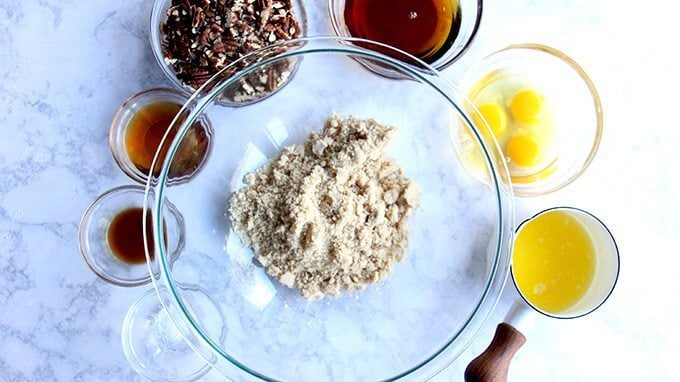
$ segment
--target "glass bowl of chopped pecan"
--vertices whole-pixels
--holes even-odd
[[[187,100],[181,112],[187,115],[172,139],[164,139],[165,150],[158,181],[147,183],[147,209],[155,222],[163,218],[162,200],[170,200],[184,216],[186,228],[184,251],[172,268],[162,245],[147,256],[155,276],[153,282],[170,317],[192,348],[216,369],[232,380],[317,381],[427,380],[455,360],[472,341],[498,301],[509,270],[509,255],[514,229],[514,211],[508,169],[498,145],[483,138],[487,127],[474,105],[432,67],[414,58],[410,64],[366,47],[367,40],[333,37],[296,39],[271,46],[236,61],[207,82]],[[182,185],[170,185],[169,171],[193,121],[208,118],[214,126],[213,148],[201,171]],[[265,99],[245,105],[220,103],[224,94],[241,86],[241,79],[282,64],[298,66],[294,80]],[[462,130],[471,132],[471,144],[484,153],[486,180],[472,176],[455,151],[452,139]],[[397,81],[364,69],[364,61],[391,69],[409,80]],[[215,303],[220,314],[182,289],[181,285],[196,285]],[[146,237],[161,243],[163,234],[155,223]]]
[[[300,37],[306,36],[307,24],[306,13],[301,0],[156,0],[152,8],[150,24],[150,39],[154,55],[159,66],[176,87],[188,94],[193,93],[215,74],[243,56],[265,47]],[[224,97],[223,102],[242,104],[259,101],[285,85],[295,71],[294,67],[280,65],[265,72],[259,72],[242,79],[240,88],[228,97]]]

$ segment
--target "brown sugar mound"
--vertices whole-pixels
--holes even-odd
[[[230,209],[233,226],[243,242],[252,248],[258,261],[265,267],[266,272],[290,288],[300,288],[303,297],[312,300],[346,291],[363,289],[369,283],[380,281],[390,274],[394,262],[403,260],[408,241],[407,220],[418,203],[419,193],[417,185],[404,176],[401,169],[384,156],[383,150],[396,133],[396,128],[380,124],[374,120],[363,120],[352,117],[333,116],[326,120],[321,134],[312,133],[304,144],[289,146],[283,149],[280,155],[255,172],[246,175],[244,188],[233,194]]]

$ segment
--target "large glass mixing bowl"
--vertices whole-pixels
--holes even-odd
[[[367,42],[334,37],[294,40],[255,53],[234,64],[239,71],[227,68],[195,93],[184,107],[187,116],[170,145],[158,180],[147,183],[147,202],[155,223],[145,232],[163,242],[157,223],[163,218],[162,200],[171,200],[185,218],[185,248],[171,269],[168,255],[161,246],[149,264],[160,300],[191,347],[214,367],[233,380],[363,380],[426,379],[445,368],[467,347],[497,302],[507,276],[514,218],[508,171],[497,146],[484,146],[477,128],[469,121],[482,120],[467,99],[430,67],[414,59],[410,65],[361,47]],[[399,127],[399,134],[386,152],[421,189],[420,205],[409,220],[410,238],[407,254],[387,279],[360,291],[310,302],[270,277],[253,260],[253,254],[232,231],[229,214],[230,195],[242,186],[243,176],[277,155],[284,146],[303,142],[308,134],[321,128],[325,119],[334,113],[375,119]],[[213,148],[201,171],[186,184],[169,186],[167,173],[190,124],[205,115],[214,125]],[[288,67],[294,78],[258,102],[245,105],[229,99],[242,77]],[[455,153],[450,137],[462,128],[472,130],[486,159],[488,180],[484,183],[470,176]],[[373,73],[356,61],[366,61],[392,69],[410,80],[393,80]],[[207,298],[196,299],[186,285],[203,290]]]

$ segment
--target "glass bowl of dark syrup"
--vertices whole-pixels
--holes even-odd
[[[437,70],[441,70],[451,65],[467,51],[475,37],[480,25],[482,13],[482,0],[329,0],[330,17],[334,31],[338,36],[362,38],[380,43],[365,47],[407,62],[411,56],[395,54],[395,50],[384,48],[382,44],[392,47],[416,57],[429,64]],[[396,77],[392,72],[373,64],[363,62],[369,69],[389,77]]]

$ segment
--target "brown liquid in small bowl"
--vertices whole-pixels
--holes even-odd
[[[118,213],[112,220],[107,231],[107,243],[113,254],[120,260],[128,264],[144,264],[146,261],[145,250],[145,246],[143,234],[143,209],[138,207],[126,209]],[[152,259],[155,249],[155,244],[153,238],[149,239],[149,252]],[[148,211],[146,218],[147,227],[151,227],[152,222],[151,217],[151,211]],[[166,230],[164,226],[164,238],[166,235]]]
[[[125,135],[125,148],[130,161],[143,173],[148,174],[151,168],[154,157],[161,144],[162,139],[173,120],[180,110],[182,105],[169,101],[158,101],[145,105],[137,111],[128,124]],[[209,138],[205,128],[199,123],[195,123],[180,143],[179,152],[181,160],[170,169],[170,178],[181,178],[189,176],[197,171],[208,153]],[[173,126],[169,140],[161,148],[161,163],[165,156],[171,141],[178,129],[179,123]],[[159,176],[160,162],[153,171],[154,176]]]

